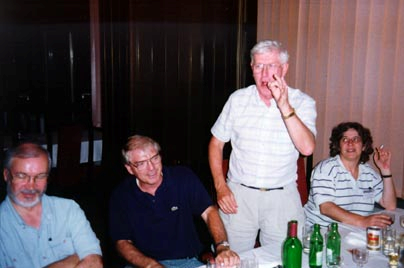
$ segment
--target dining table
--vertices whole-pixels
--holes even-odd
[[[355,268],[357,267],[356,263],[352,261],[352,250],[356,248],[366,248],[367,242],[366,229],[342,223],[338,223],[338,229],[341,236],[341,258],[340,267],[345,268]],[[275,268],[282,267],[281,247],[275,244],[271,244],[262,246],[243,252],[239,254],[241,260],[250,260],[255,259],[259,268]],[[389,259],[379,250],[375,251],[369,250],[369,257],[367,263],[363,265],[366,268],[389,268]],[[398,208],[392,211],[384,210],[376,210],[375,213],[383,212],[387,212],[395,214],[395,218],[394,222],[391,226],[395,229],[398,235],[403,235],[404,231],[403,224],[403,218],[401,223],[401,218],[404,214],[404,209]],[[309,255],[303,252],[302,253],[302,268],[309,268]],[[321,232],[324,238],[323,268],[326,267],[325,256],[325,235],[327,231],[327,228],[322,228]]]

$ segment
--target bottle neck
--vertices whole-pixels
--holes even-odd
[[[290,229],[289,236],[292,237],[297,237],[297,226],[298,224],[294,222],[291,222],[290,225]]]

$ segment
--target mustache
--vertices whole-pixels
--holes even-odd
[[[24,189],[19,191],[21,192],[19,193],[30,194],[28,195],[36,194],[40,194],[41,192],[40,190],[36,189]]]

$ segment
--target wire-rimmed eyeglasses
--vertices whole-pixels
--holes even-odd
[[[352,138],[344,137],[341,139],[342,143],[348,144],[352,143],[353,144],[362,143],[362,138],[360,136],[356,136]]]
[[[253,71],[254,73],[258,73],[262,72],[266,67],[267,69],[268,70],[275,70],[279,69],[282,65],[274,63],[269,64],[265,64],[259,63],[261,64],[254,64],[252,65]]]
[[[14,174],[10,172],[11,177],[12,175],[12,179],[14,182],[23,183],[28,183],[32,178],[35,184],[36,183],[41,183],[47,180],[48,176],[48,174],[47,173],[43,173],[33,176],[27,174],[22,172],[18,172]]]
[[[127,163],[135,167],[140,170],[143,170],[147,168],[148,162],[151,162],[153,164],[158,164],[161,160],[161,158],[160,153],[157,153],[157,154],[148,159],[140,161],[134,162],[127,161],[129,162]]]

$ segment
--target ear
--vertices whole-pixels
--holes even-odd
[[[286,77],[285,76],[287,73],[289,66],[288,62],[287,64],[286,62],[284,65],[283,63],[282,70],[282,77]]]
[[[4,169],[3,172],[3,177],[5,182],[7,182],[9,179],[10,174],[8,170],[6,169]]]
[[[134,174],[130,165],[126,164],[124,165],[127,171],[130,175],[134,175]]]

